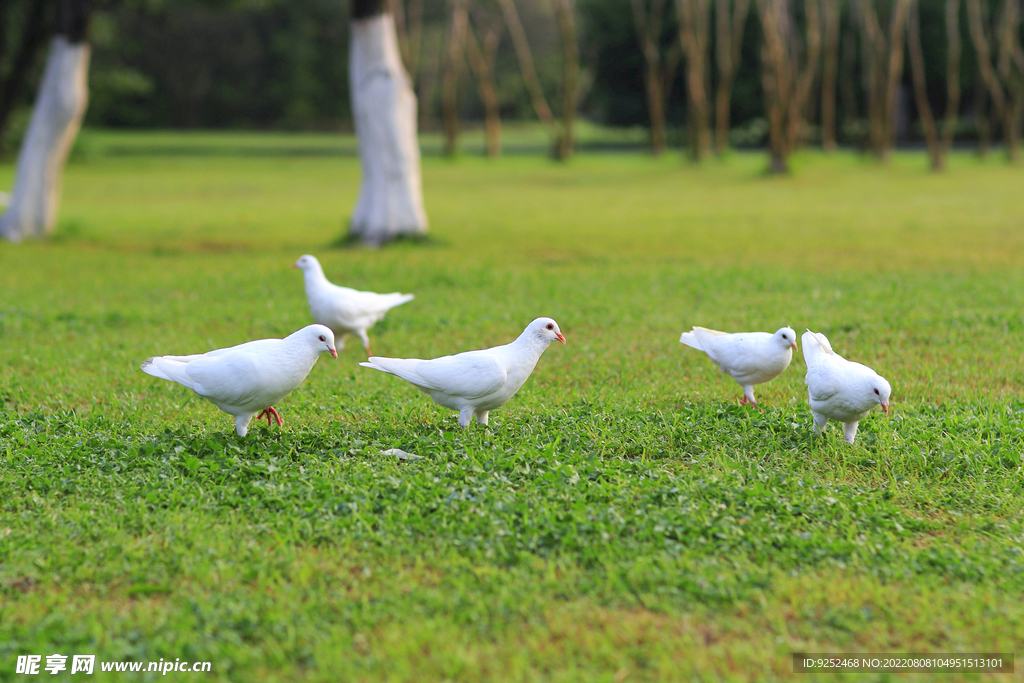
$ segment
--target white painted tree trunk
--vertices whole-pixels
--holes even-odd
[[[61,35],[53,39],[41,84],[28,129],[20,150],[13,189],[7,210],[0,218],[0,235],[14,242],[27,237],[42,237],[52,232],[57,219],[64,166],[84,116],[88,97],[87,79],[90,51],[88,42],[73,44]]]
[[[423,205],[419,150],[417,136],[417,104],[410,80],[402,64],[393,15],[386,13],[352,21],[350,60],[351,96],[362,167],[362,179],[359,196],[351,221],[351,233],[368,244],[379,245],[399,235],[416,235],[426,233],[428,225]]]

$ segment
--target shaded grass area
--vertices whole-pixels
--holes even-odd
[[[948,175],[927,175],[920,157],[899,155],[887,169],[848,156],[799,158],[794,178],[765,178],[761,157],[740,155],[701,168],[629,155],[580,157],[564,167],[538,158],[425,160],[424,175],[433,240],[380,250],[332,249],[358,189],[356,160],[302,155],[96,154],[69,166],[59,235],[49,243],[0,246],[0,680],[11,678],[17,654],[96,653],[103,660],[212,660],[214,680],[790,680],[790,652],[1012,652],[1024,644],[1022,483],[1024,280],[1020,170],[954,155]],[[570,343],[549,350],[517,398],[493,414],[490,429],[458,430],[454,416],[394,378],[361,370],[358,343],[316,366],[306,382],[279,406],[287,424],[236,438],[229,418],[177,385],[148,378],[137,367],[150,354],[192,352],[290,332],[309,322],[300,277],[288,266],[302,253],[316,253],[331,280],[360,288],[417,293],[370,333],[377,354],[427,357],[508,341],[538,314],[555,316]],[[692,324],[728,329],[810,328],[827,333],[838,352],[874,367],[893,384],[893,416],[870,415],[852,448],[835,431],[814,439],[799,357],[784,376],[757,391],[762,412],[735,406],[741,389],[677,337]],[[415,454],[407,460],[380,454],[393,447]],[[112,146],[139,141],[103,132]]]

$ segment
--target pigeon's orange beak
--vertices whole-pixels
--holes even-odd
[[[881,406],[882,412],[886,415],[888,415],[889,405],[888,403],[882,403]]]
[[[792,344],[791,345],[794,350],[798,350],[798,347],[795,341],[794,341],[790,343]]]
[[[565,338],[560,332],[556,332],[556,335],[559,341],[563,344],[567,343],[566,342]]]
[[[292,268],[298,268],[299,266],[298,262],[294,262],[296,263],[293,263]]]
[[[335,348],[329,348],[329,350],[332,356],[336,359],[339,357]]]

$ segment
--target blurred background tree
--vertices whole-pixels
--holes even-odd
[[[700,66],[706,102],[698,119],[714,122],[714,148],[766,146],[770,129],[764,94],[763,32],[755,1],[717,0],[695,5],[688,0],[514,0],[535,77],[525,74],[504,3],[493,0],[459,0],[465,12],[465,35],[453,50],[464,65],[453,115],[462,126],[476,127],[490,120],[490,154],[498,153],[498,123],[545,119],[557,156],[571,152],[574,114],[605,126],[646,128],[654,151],[691,144],[695,111],[687,86],[688,55],[680,41],[678,7],[691,5],[711,16],[694,23],[707,64]],[[311,130],[352,130],[348,81],[349,3],[339,0],[96,0],[91,29],[90,103],[85,124],[104,127]],[[798,144],[834,144],[874,149],[881,157],[893,143],[924,145],[923,103],[936,112],[957,114],[934,126],[955,134],[956,143],[977,143],[982,151],[992,142],[1015,141],[1023,113],[1020,0],[917,0],[830,0],[821,6],[821,63],[805,106]],[[46,0],[6,0],[0,6],[0,149],[9,156],[16,150],[36,94],[53,17]],[[448,41],[452,11],[448,0],[404,0],[393,5],[403,58],[419,100],[419,124],[424,131],[442,128],[444,63],[454,54]],[[921,84],[915,92],[913,68],[903,68],[912,16],[920,50]],[[793,15],[800,35],[807,36],[803,11]],[[950,11],[954,12],[956,41],[949,38]],[[565,51],[573,33],[578,59]]]

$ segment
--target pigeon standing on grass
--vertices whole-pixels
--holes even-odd
[[[744,394],[740,404],[756,405],[753,389],[754,385],[768,382],[783,373],[789,367],[796,344],[795,331],[788,327],[781,328],[774,334],[763,332],[727,333],[696,326],[689,332],[684,332],[680,338],[680,342],[704,352],[743,388]]]
[[[815,433],[823,432],[829,418],[843,423],[844,437],[850,444],[854,443],[860,421],[876,406],[880,405],[884,414],[888,412],[891,388],[888,382],[873,370],[859,363],[849,361],[834,352],[826,336],[809,330],[802,336],[803,352],[807,367],[806,382],[809,392],[809,402],[813,412]]]
[[[520,336],[509,344],[488,349],[472,351],[430,360],[372,357],[359,365],[399,376],[430,396],[438,404],[459,412],[459,425],[466,429],[474,416],[479,425],[487,425],[489,412],[509,401],[529,377],[544,351],[555,340],[566,343],[554,319],[542,317],[531,322]]]
[[[273,405],[299,386],[311,370],[322,352],[328,352],[337,359],[333,331],[322,325],[309,325],[282,339],[263,339],[201,354],[181,356],[160,356],[148,358],[140,368],[150,375],[182,384],[216,405],[223,411],[235,417],[235,428],[239,436],[245,437],[252,418],[266,417],[269,426],[272,415],[280,427],[284,423]]]
[[[370,344],[367,331],[385,316],[389,309],[412,300],[415,295],[398,293],[380,294],[335,285],[328,281],[319,262],[313,255],[303,255],[292,266],[303,270],[306,293],[311,313],[315,321],[332,329],[336,336],[340,348],[344,348],[344,337],[354,335],[360,339],[368,356],[370,353]]]

